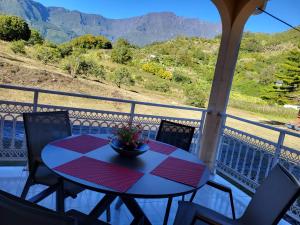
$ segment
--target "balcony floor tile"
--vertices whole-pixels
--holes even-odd
[[[194,201],[209,208],[211,208],[227,216],[231,216],[231,210],[228,195],[219,191],[218,191],[206,186],[199,190]],[[19,196],[25,183],[27,177],[27,173],[24,167],[0,167],[0,189]],[[76,199],[71,199],[69,197],[66,201],[66,209],[74,208],[87,214],[98,202],[103,195],[100,193],[86,190],[79,194]],[[167,204],[167,200],[161,199],[139,199],[137,200],[144,211],[154,225],[160,225],[163,221],[165,209]],[[250,200],[249,196],[219,176],[215,176],[211,178],[217,182],[231,187],[233,191],[236,213],[238,217],[242,215]],[[115,201],[112,205],[112,219],[111,223],[114,225],[121,225],[130,224],[132,217],[131,215],[125,206],[121,206],[121,210],[115,210],[114,207]],[[55,200],[54,195],[52,195],[38,203],[48,208],[54,209],[55,205]],[[177,207],[177,201],[182,199],[177,197],[173,202],[169,220],[169,224],[173,224],[174,219]],[[44,188],[42,185],[35,185],[30,189],[28,197],[38,193]],[[285,221],[281,220],[280,225],[289,224]],[[105,221],[105,214],[101,218]]]

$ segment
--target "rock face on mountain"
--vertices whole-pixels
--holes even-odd
[[[26,20],[31,26],[37,29],[48,39],[58,43],[70,40],[71,38],[88,33],[96,35],[103,35],[113,41],[121,37],[125,38],[132,43],[139,45],[144,45],[158,41],[164,41],[179,36],[184,36],[193,37],[191,36],[210,38],[221,33],[221,25],[203,21],[197,19],[193,19],[177,16],[173,13],[168,12],[150,13],[142,16],[125,19],[112,19],[106,18],[100,15],[88,14],[77,11],[72,11],[59,7],[46,7],[39,3],[31,0],[0,0],[0,13],[20,16]]]

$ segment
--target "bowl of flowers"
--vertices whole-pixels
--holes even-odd
[[[110,143],[111,147],[122,156],[131,157],[135,157],[144,153],[150,148],[147,144],[147,140],[146,139],[142,137],[142,129],[141,125],[137,125],[129,124],[125,125],[120,128],[118,128],[115,135],[112,139]]]

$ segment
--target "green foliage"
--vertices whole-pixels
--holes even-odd
[[[15,53],[17,53],[26,54],[25,47],[25,42],[22,40],[17,40],[19,41],[15,41],[11,42],[10,47],[11,50]]]
[[[165,93],[170,91],[170,85],[168,83],[164,82],[147,82],[145,86],[146,89],[157,91]]]
[[[173,80],[178,83],[191,83],[191,78],[183,74],[181,71],[175,70],[173,73]]]
[[[111,57],[112,61],[118,63],[122,64],[126,64],[132,60],[133,54],[131,48],[131,47],[128,42],[124,39],[119,39],[115,44],[113,49],[111,53]]]
[[[112,81],[120,88],[122,84],[129,85],[134,85],[135,83],[135,82],[131,74],[127,68],[126,67],[122,67],[117,69],[116,69],[113,74]]]
[[[156,75],[164,79],[171,80],[173,77],[172,73],[169,71],[168,71],[162,66],[157,63],[153,62],[149,62],[142,65],[142,69],[146,72],[148,72],[154,75]]]
[[[104,67],[91,60],[89,60],[81,56],[72,55],[64,60],[61,67],[74,77],[81,76],[87,76],[91,75],[95,77],[100,80],[106,79],[105,78],[105,71]]]
[[[59,52],[60,50],[61,55],[63,58],[68,56],[72,55],[73,51],[73,47],[69,44],[65,44],[67,43],[63,44],[62,44],[58,46]]]
[[[37,45],[35,48],[35,58],[43,62],[44,64],[60,62],[58,61],[62,58],[59,49],[54,45],[50,43],[46,43],[42,45]]]
[[[0,15],[0,39],[6,41],[12,41],[23,40],[27,41],[30,37],[31,32],[27,23],[22,18],[15,16],[4,15]]]
[[[202,108],[206,106],[205,105],[207,98],[207,92],[203,87],[203,86],[197,83],[195,84],[193,84],[187,85],[185,89],[186,103],[193,106]]]
[[[263,98],[271,101],[275,101],[279,104],[284,104],[290,101],[290,99],[293,99],[296,92],[300,91],[300,49],[298,48],[287,53],[284,62],[280,64],[276,74],[275,75],[278,83],[275,83],[269,91],[268,95],[263,96]]]
[[[29,40],[27,41],[27,45],[43,44],[44,40],[40,33],[36,30],[35,29],[31,29],[31,32]]]
[[[110,49],[112,48],[112,44],[111,43],[106,37],[102,36],[95,36],[90,34],[86,34],[73,39],[74,40],[71,40],[69,44],[74,47],[82,48],[87,49]]]

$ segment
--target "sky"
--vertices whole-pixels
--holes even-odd
[[[59,6],[68,9],[81,11],[81,12],[98,14],[108,18],[126,18],[143,15],[150,12],[161,12],[170,11],[180,16],[191,18],[197,18],[216,23],[220,23],[220,16],[214,4],[209,0],[35,0],[46,6]],[[300,0],[269,0],[266,11],[280,18],[294,26],[300,25]],[[265,14],[261,14],[256,16],[251,16],[245,27],[246,31],[271,33],[284,31],[290,28]]]

